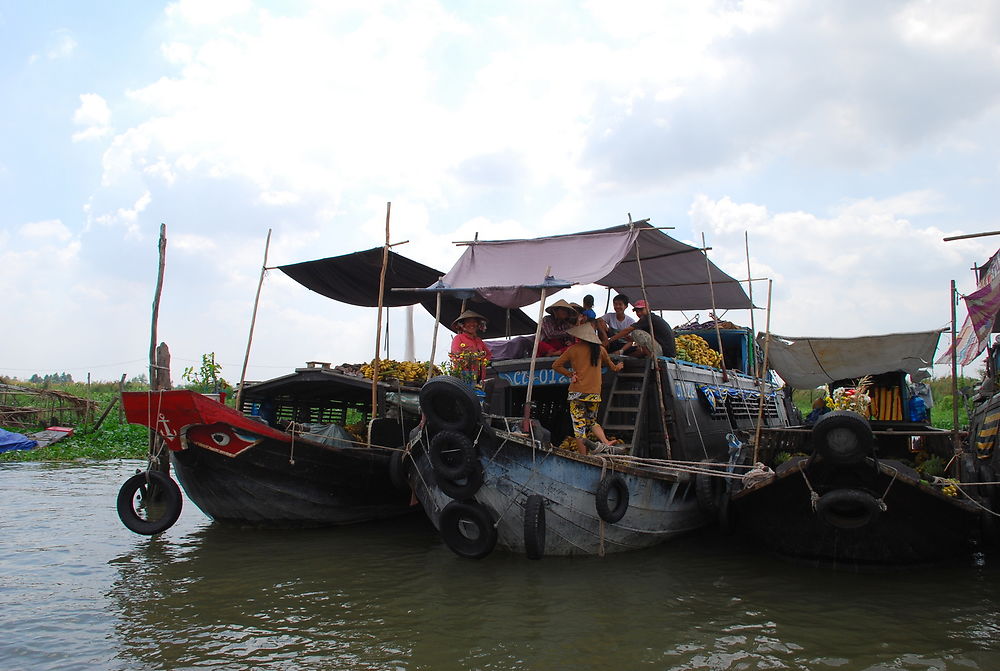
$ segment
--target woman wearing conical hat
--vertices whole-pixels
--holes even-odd
[[[541,323],[540,342],[538,348],[538,356],[557,356],[563,353],[574,341],[572,337],[567,335],[567,331],[577,324],[579,313],[570,303],[560,299],[546,309],[547,315],[543,318]]]
[[[477,381],[481,380],[485,374],[485,368],[488,361],[492,360],[492,353],[489,347],[479,336],[479,331],[485,331],[487,321],[485,317],[471,310],[465,310],[452,322],[452,329],[457,332],[452,341],[450,355],[452,362],[459,370],[474,372]]]
[[[577,451],[582,454],[588,454],[585,441],[588,431],[592,431],[602,444],[607,445],[609,441],[601,426],[596,421],[601,401],[602,364],[615,371],[620,371],[624,364],[613,362],[602,345],[598,336],[591,326],[586,323],[571,328],[567,333],[575,338],[576,342],[567,349],[552,365],[552,369],[570,379],[568,398],[570,413],[577,445]]]

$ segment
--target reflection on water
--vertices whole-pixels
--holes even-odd
[[[187,500],[179,524],[158,538],[139,537],[121,527],[114,510],[114,495],[136,464],[119,462],[74,467],[0,466],[0,490],[4,512],[0,527],[0,605],[6,633],[0,640],[0,668],[307,669],[535,669],[568,668],[753,669],[996,669],[1000,660],[997,568],[957,566],[917,571],[856,575],[790,565],[710,537],[693,537],[647,551],[598,559],[551,558],[538,562],[498,553],[478,562],[455,558],[421,517],[340,529],[287,532],[227,528],[212,524]]]

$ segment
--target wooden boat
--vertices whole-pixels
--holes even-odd
[[[401,411],[398,419],[376,419],[371,425],[373,446],[339,428],[370,415],[371,381],[339,373],[327,367],[307,366],[290,375],[249,387],[244,396],[245,414],[208,397],[188,390],[122,393],[122,401],[128,421],[154,428],[163,439],[176,476],[188,497],[207,515],[218,522],[246,525],[278,527],[330,526],[388,518],[413,512],[410,491],[400,479],[393,484],[390,467],[393,456],[405,442],[406,430],[418,422],[414,415]],[[392,388],[382,383],[378,391],[382,405]],[[141,533],[156,533],[140,523]]]
[[[704,526],[710,519],[712,501],[698,493],[711,491],[710,476],[727,457],[733,427],[754,427],[763,393],[763,418],[770,425],[788,425],[783,393],[753,376],[753,338],[748,329],[729,329],[725,335],[744,344],[726,371],[667,357],[651,359],[625,358],[623,371],[603,375],[601,423],[607,433],[626,441],[625,453],[580,454],[555,447],[571,433],[567,400],[568,379],[551,369],[554,357],[493,361],[481,398],[456,378],[434,378],[421,388],[420,403],[425,423],[408,444],[412,465],[408,477],[425,511],[451,549],[463,557],[482,558],[498,547],[536,559],[546,555],[593,555],[644,548]],[[641,222],[637,225],[601,231],[597,245],[622,251],[599,270],[601,275],[576,281],[599,281],[617,289],[636,286],[634,276],[622,276],[623,266],[634,265],[636,236],[643,230],[642,252],[650,257],[643,271],[659,285],[646,293],[652,305],[678,309],[708,302],[705,257]],[[579,249],[576,236],[539,239],[546,250],[546,265],[558,258],[597,258],[597,248]],[[484,269],[482,284],[466,280],[460,287],[489,286],[479,293],[501,301],[497,287],[512,286],[525,302],[533,297],[523,283],[496,281],[496,275]],[[749,301],[733,279],[712,266],[711,280],[726,290],[726,307],[749,307]],[[500,266],[521,262],[532,253],[520,243],[506,250],[475,248],[480,259],[492,255]],[[675,272],[682,254],[694,261],[680,276],[658,277],[656,260],[671,255],[671,272]],[[675,283],[688,292],[678,299]],[[531,272],[541,280],[540,264]],[[561,277],[562,270],[553,267],[552,276]],[[562,241],[574,248],[559,249]]]
[[[190,390],[124,393],[122,399],[129,421],[153,428],[163,440],[180,484],[193,502],[213,520],[235,524],[288,527],[350,524],[402,515],[418,509],[411,502],[411,493],[399,471],[393,483],[393,462],[399,467],[399,448],[419,418],[415,388],[395,380],[378,384],[373,406],[371,379],[342,373],[321,362],[311,362],[290,375],[245,387],[239,411]],[[442,273],[397,254],[377,249],[278,267],[288,276],[315,292],[345,303],[367,307],[416,305],[421,296],[388,293],[394,288],[418,286],[435,281]],[[120,490],[117,505],[122,522],[136,533],[156,534],[172,526],[180,512],[182,497],[175,481],[152,467],[129,478]],[[536,324],[521,312],[486,306],[480,309],[515,334],[530,331]],[[453,320],[461,310],[461,301],[449,297],[445,302],[431,301],[432,313],[442,320]],[[360,422],[363,436],[353,437],[345,434],[343,426]],[[406,394],[413,396],[412,404],[405,403]]]
[[[775,338],[780,344],[772,361],[778,374],[795,386],[814,387],[824,375],[832,388],[854,387],[866,373],[871,384],[869,394],[875,402],[867,413],[839,409],[822,415],[812,426],[762,427],[759,447],[754,455],[752,445],[743,446],[735,463],[761,462],[756,472],[732,483],[723,524],[780,555],[816,564],[850,568],[932,563],[968,555],[981,549],[984,508],[978,494],[969,494],[958,483],[974,482],[975,459],[956,457],[954,433],[932,428],[923,418],[909,416],[910,394],[905,375],[916,375],[931,362],[940,331],[849,339]],[[935,463],[942,467],[935,473],[930,466]],[[809,357],[815,370],[807,370]]]

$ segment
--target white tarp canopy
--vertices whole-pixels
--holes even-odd
[[[931,366],[942,329],[932,331],[847,338],[792,338],[772,334],[768,347],[768,363],[788,385],[794,388],[807,389],[845,379],[896,371],[905,371],[918,380],[930,376],[926,369]],[[757,334],[758,345],[764,347],[764,334]]]
[[[634,300],[642,298],[642,285],[653,310],[723,309],[748,309],[753,306],[739,282],[707,260],[701,249],[677,241],[643,221],[590,232],[531,239],[496,241],[478,241],[471,243],[442,281],[448,288],[473,290],[486,300],[503,307],[516,308],[538,301],[547,270],[554,281],[568,284],[598,284],[628,295]],[[548,289],[548,296],[561,289]]]

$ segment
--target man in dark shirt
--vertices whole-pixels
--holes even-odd
[[[646,300],[637,300],[634,305],[634,311],[637,319],[636,323],[620,331],[613,336],[612,340],[620,339],[631,334],[635,331],[641,331],[646,334],[650,334],[662,350],[662,356],[676,357],[676,345],[674,333],[669,324],[660,316],[649,312]],[[649,354],[656,355],[661,354],[655,351]],[[637,342],[640,347],[644,343]]]

